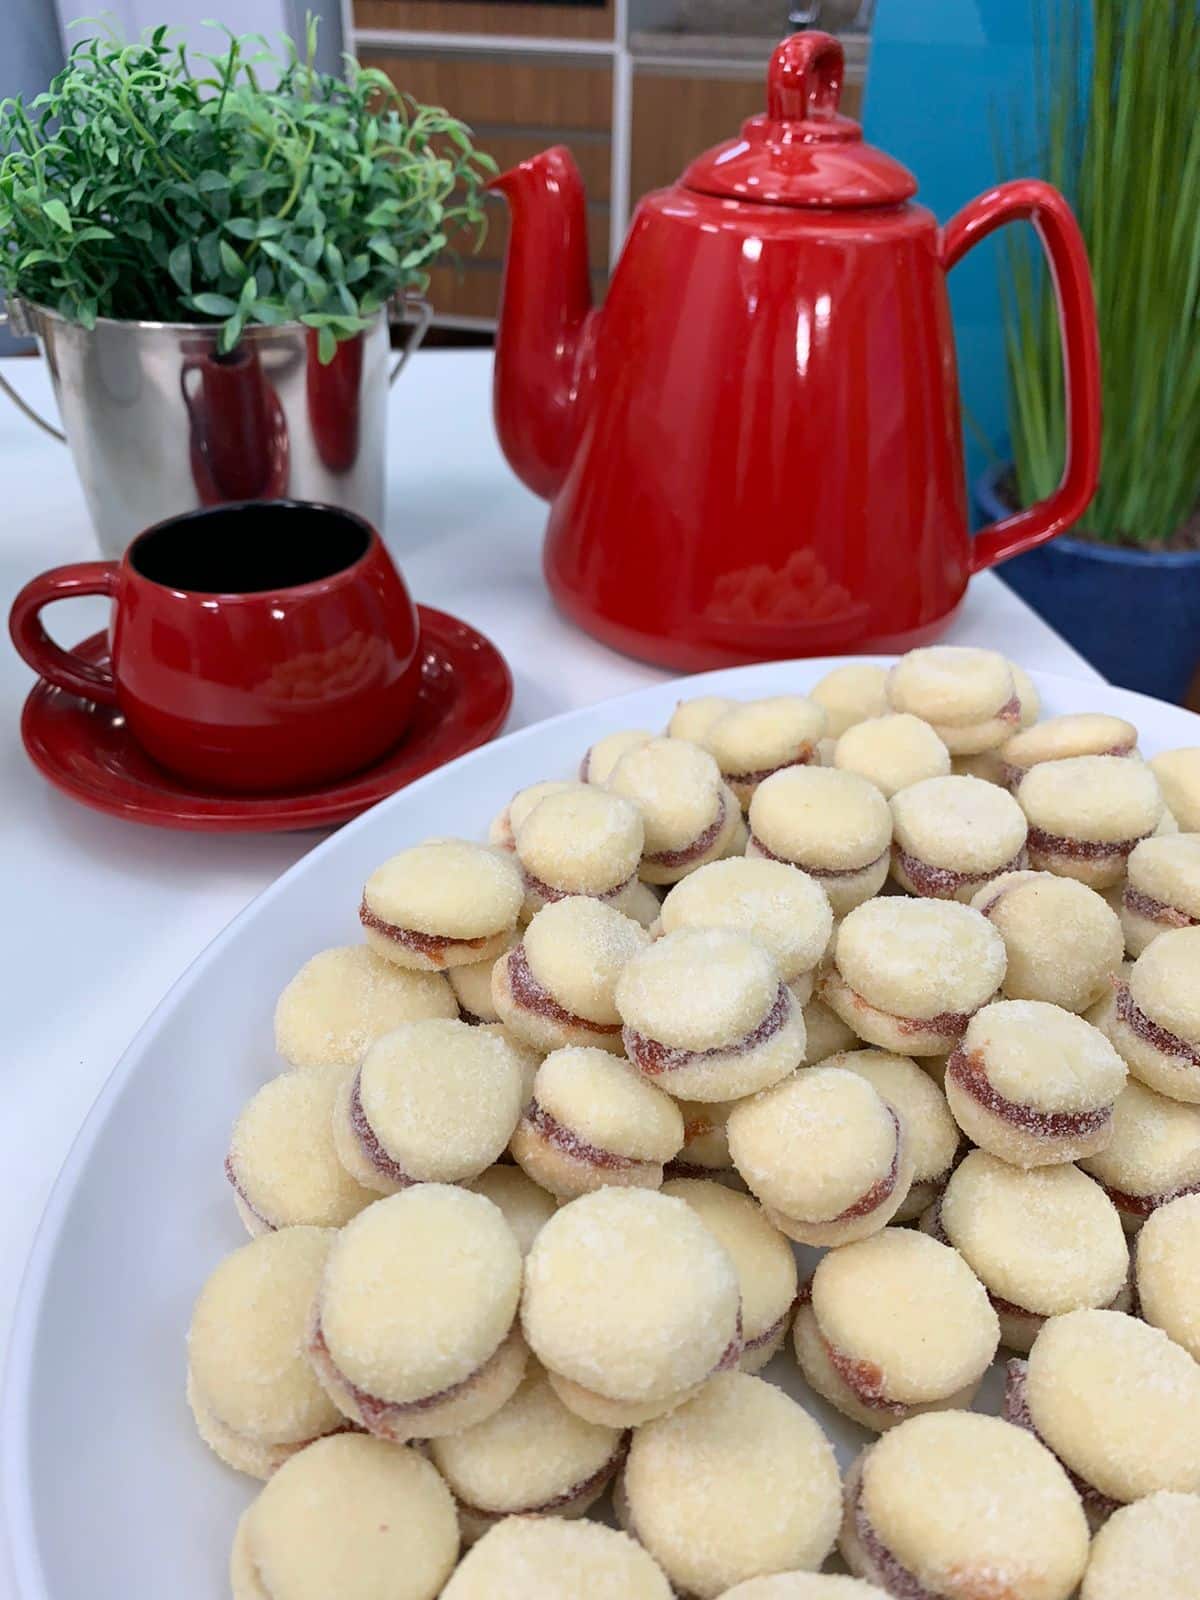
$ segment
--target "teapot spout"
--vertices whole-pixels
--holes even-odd
[[[495,422],[503,453],[520,479],[536,494],[551,499],[565,478],[579,429],[582,400],[579,387],[580,351],[591,307],[584,189],[581,176],[567,148],[558,145],[494,178],[490,187],[504,194],[511,209],[511,227],[502,285],[493,392]]]

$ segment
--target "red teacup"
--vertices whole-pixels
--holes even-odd
[[[165,520],[135,538],[120,562],[89,562],[52,569],[25,586],[11,608],[10,631],[19,654],[49,683],[94,702],[119,706],[134,737],[158,763],[195,782],[227,790],[268,791],[316,785],[364,768],[398,741],[409,720],[420,680],[419,623],[408,589],[373,528],[350,512],[322,505],[282,500],[225,504]],[[42,626],[39,612],[53,600],[94,594],[112,597],[111,670],[94,666],[55,645]]]

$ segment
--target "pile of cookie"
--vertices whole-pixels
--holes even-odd
[[[1200,1534],[1200,748],[1141,759],[1132,724],[1092,713],[1040,721],[1030,680],[996,652],[939,647],[912,651],[891,670],[847,664],[800,696],[681,702],[664,734],[623,730],[584,751],[576,781],[542,781],[512,797],[483,843],[435,838],[384,861],[361,891],[362,944],[315,954],[279,997],[274,1035],[287,1069],[257,1092],[235,1124],[225,1170],[251,1242],[218,1265],[198,1299],[188,1341],[188,1395],[200,1434],[225,1462],[268,1483],[238,1525],[230,1571],[236,1600],[668,1599],[860,1600],[1123,1600],[1195,1596]],[[807,1410],[758,1373],[776,1356],[840,1413],[874,1435],[842,1484],[830,1441]],[[1011,1352],[1002,1418],[968,1410],[1000,1346]],[[609,1491],[622,1532],[582,1516]],[[820,1572],[836,1551],[852,1577]]]

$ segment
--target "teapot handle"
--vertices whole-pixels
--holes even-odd
[[[1045,249],[1058,307],[1063,351],[1066,406],[1066,451],[1062,478],[1051,496],[981,529],[973,540],[971,570],[978,573],[1052,538],[1078,521],[1093,498],[1098,479],[1101,435],[1100,367],[1094,296],[1085,244],[1069,206],[1058,190],[1040,180],[1024,179],[998,185],[970,202],[940,232],[940,256],[947,271],[974,245],[1003,224],[1018,220],[1031,220]]]

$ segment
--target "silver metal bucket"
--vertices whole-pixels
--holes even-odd
[[[318,362],[316,333],[299,323],[247,328],[231,356],[217,355],[217,325],[99,320],[90,331],[42,307],[12,301],[7,319],[15,332],[36,335],[48,363],[65,433],[38,415],[1,376],[0,386],[31,419],[71,449],[103,555],[118,557],[135,534],[166,517],[222,501],[282,497],[317,501],[349,508],[382,532],[388,388],[425,335],[432,312],[422,300],[405,300],[378,314],[368,330],[339,344],[331,363]],[[410,324],[405,347],[389,368],[389,325],[392,320]]]

